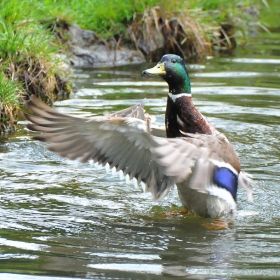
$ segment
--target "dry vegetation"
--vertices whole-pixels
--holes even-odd
[[[155,7],[146,11],[142,14],[135,14],[131,25],[128,29],[128,33],[135,44],[136,48],[144,54],[150,61],[157,61],[164,53],[175,53],[187,59],[194,59],[199,60],[209,54],[211,49],[211,44],[204,31],[195,19],[182,13],[165,14],[160,12],[160,7]]]
[[[161,6],[157,6],[147,9],[142,13],[135,13],[132,20],[127,29],[127,33],[135,44],[136,48],[144,54],[148,60],[157,61],[164,53],[175,53],[187,60],[193,60],[198,61],[209,55],[213,55],[217,52],[226,52],[230,53],[239,45],[245,42],[252,26],[258,19],[258,12],[251,14],[257,10],[252,6],[241,6],[236,7],[235,14],[224,11],[225,10],[206,11],[201,8],[191,9],[186,7],[170,12],[170,7]],[[219,17],[224,14],[222,19]]]

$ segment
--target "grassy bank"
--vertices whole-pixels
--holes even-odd
[[[49,104],[58,98],[58,95],[69,91],[67,87],[67,82],[64,80],[65,74],[60,67],[61,63],[58,57],[59,47],[55,45],[56,40],[53,34],[42,25],[35,16],[30,14],[32,1],[13,2],[11,1],[1,1],[0,4],[0,97],[0,133],[7,133],[15,130],[16,123],[18,112],[22,103],[22,97],[27,94],[35,94]]]
[[[161,54],[156,51],[154,45],[162,46],[162,53],[171,52],[180,54],[185,58],[191,58],[200,59],[216,50],[231,50],[247,36],[250,31],[250,24],[257,20],[256,15],[252,13],[251,7],[263,2],[259,0],[190,0],[186,1],[176,0],[117,0],[113,1],[95,0],[90,1],[86,0],[1,0],[0,5],[0,107],[1,112],[0,123],[0,131],[13,130],[21,95],[33,93],[40,96],[49,103],[57,98],[58,93],[67,92],[67,84],[64,80],[65,73],[61,70],[58,54],[64,51],[67,46],[67,26],[75,23],[85,29],[93,30],[104,42],[111,41],[115,47],[120,47],[123,42],[128,42],[145,55],[147,59],[156,60]],[[61,42],[66,43],[62,47]]]

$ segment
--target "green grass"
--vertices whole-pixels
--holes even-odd
[[[12,80],[7,78],[4,74],[0,72],[0,108],[5,108],[3,107],[17,104],[18,106],[18,92],[21,90],[19,85]]]
[[[280,1],[278,0],[263,0],[264,2],[264,8],[260,10],[260,11],[262,22],[263,25],[268,28],[278,28],[279,30],[279,26],[280,6]]]
[[[0,57],[8,63],[20,63],[30,57],[41,60],[52,60],[52,54],[56,51],[58,51],[58,47],[56,50],[50,43],[54,40],[53,36],[39,25],[32,22],[17,23],[15,24],[7,21],[0,17]]]
[[[0,73],[0,135],[2,132],[6,132],[15,130],[15,116],[19,107],[19,97],[18,95],[21,90],[19,85],[12,80],[7,78],[4,73]]]
[[[144,11],[157,5],[161,6],[165,12],[184,11],[189,11],[189,16],[199,17],[199,21],[205,19],[206,22],[212,20],[221,22],[227,20],[229,16],[233,18],[244,18],[244,14],[240,8],[261,3],[261,0],[190,0],[186,1],[178,0],[110,0],[106,1],[102,0],[37,0],[1,0],[0,7],[2,17],[11,22],[23,21],[27,19],[48,21],[64,20],[71,24],[75,23],[85,29],[93,30],[102,37],[107,38],[126,29],[127,25],[132,19],[135,13],[143,13]]]

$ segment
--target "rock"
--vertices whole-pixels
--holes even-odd
[[[84,30],[75,24],[73,24],[73,25],[69,27],[68,33],[70,37],[70,39],[69,44],[75,46],[79,46],[84,48],[92,46],[94,44],[100,44],[100,41],[94,32],[90,30]]]
[[[144,56],[140,52],[135,50],[127,49],[123,47],[119,49],[114,49],[110,48],[110,44],[106,45],[103,41],[99,39],[93,31],[81,29],[78,25],[72,25],[69,29],[69,34],[70,38],[69,43],[69,54],[68,54],[70,63],[75,67],[93,67],[122,65],[126,64],[137,63],[141,63],[145,61]]]

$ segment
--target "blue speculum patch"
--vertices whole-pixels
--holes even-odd
[[[222,167],[223,168],[217,168],[217,169],[214,174],[214,182],[217,186],[225,189],[230,192],[235,201],[236,201],[237,193],[238,178],[236,174],[235,174],[230,170],[226,168]]]

